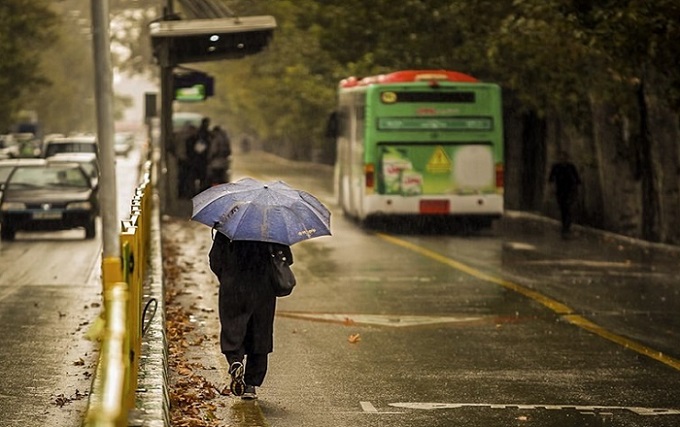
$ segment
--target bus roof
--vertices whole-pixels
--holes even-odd
[[[343,80],[339,83],[341,88],[350,88],[360,86],[366,86],[374,84],[392,84],[410,82],[420,82],[418,81],[431,82],[445,81],[454,82],[479,82],[476,78],[466,74],[454,71],[442,70],[405,70],[362,78],[352,77]]]

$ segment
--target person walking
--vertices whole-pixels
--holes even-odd
[[[245,399],[257,399],[257,387],[261,386],[266,376],[268,364],[268,356],[273,350],[273,327],[276,304],[276,296],[271,282],[272,274],[269,268],[273,251],[282,251],[289,265],[293,264],[293,256],[289,246],[273,243],[254,241],[233,241],[221,232],[214,231],[213,243],[209,253],[209,266],[220,282],[218,300],[221,329],[220,336],[220,347],[229,364],[229,373],[231,377],[230,388],[232,393]]]
[[[561,229],[562,236],[565,238],[569,236],[571,231],[572,217],[572,207],[576,199],[578,192],[578,188],[581,182],[577,169],[573,163],[571,162],[567,153],[563,151],[559,156],[559,160],[552,165],[549,177],[549,182],[554,184],[554,190],[557,202],[560,212],[562,228]]]

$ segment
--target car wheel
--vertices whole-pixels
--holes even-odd
[[[91,220],[85,227],[85,238],[88,239],[93,239],[96,235],[95,220]]]
[[[3,226],[0,230],[0,239],[4,241],[10,241],[14,240],[16,231],[12,228],[11,227]]]

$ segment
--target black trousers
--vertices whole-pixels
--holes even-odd
[[[268,354],[250,354],[246,355],[244,380],[246,384],[258,387],[262,384],[266,375],[268,366]],[[230,366],[235,362],[243,362],[244,356],[241,352],[230,352],[225,354]]]
[[[571,228],[572,222],[572,214],[573,198],[569,197],[558,197],[558,204],[560,211],[562,227],[562,233],[569,233]]]

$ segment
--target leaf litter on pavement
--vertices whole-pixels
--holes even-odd
[[[208,337],[200,333],[192,320],[191,310],[212,313],[214,309],[200,307],[198,303],[201,297],[186,290],[187,274],[194,270],[194,263],[182,258],[185,254],[180,240],[172,233],[163,233],[163,271],[165,279],[166,330],[168,354],[170,413],[172,427],[217,427],[221,425],[217,415],[218,409],[229,405],[222,396],[229,395],[229,386],[219,386],[211,382],[202,374],[207,368],[198,362],[190,361],[187,354],[192,347],[200,347],[203,343],[217,337]]]

